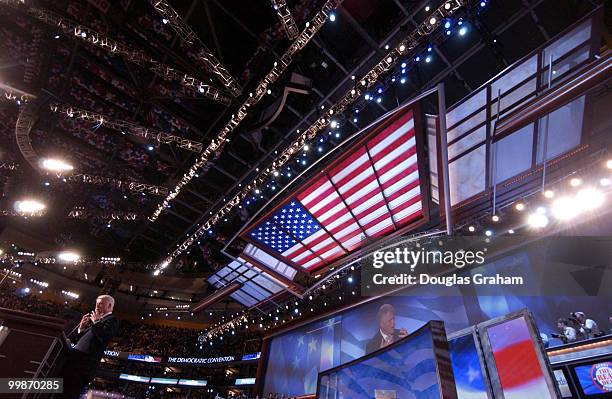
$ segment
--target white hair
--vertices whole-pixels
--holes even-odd
[[[111,305],[111,310],[114,306],[115,301],[113,297],[109,295],[101,295],[97,297],[97,299],[101,299],[102,301],[106,301],[110,303]]]

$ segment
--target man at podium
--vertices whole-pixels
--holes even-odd
[[[109,342],[118,332],[118,321],[112,314],[115,299],[109,295],[102,295],[96,298],[95,310],[83,316],[76,331],[68,337],[73,345],[61,374],[64,382],[63,389],[64,393],[62,397],[68,399],[78,398],[83,389],[93,377],[106,348]]]

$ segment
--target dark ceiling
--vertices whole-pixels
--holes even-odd
[[[335,22],[328,20],[271,90],[238,127],[210,170],[198,174],[154,223],[147,220],[164,197],[99,185],[80,183],[52,175],[42,176],[24,160],[15,141],[15,126],[20,107],[15,101],[0,99],[1,161],[20,163],[17,171],[0,170],[3,185],[2,209],[11,209],[14,201],[27,195],[45,199],[49,212],[40,218],[3,217],[0,221],[3,237],[32,237],[36,251],[74,248],[91,257],[118,256],[129,262],[125,267],[142,271],[157,263],[222,203],[223,199],[256,174],[256,168],[266,165],[297,136],[296,129],[306,129],[319,115],[322,105],[328,107],[352,85],[351,75],[360,77],[385,55],[384,46],[414,29],[426,17],[425,6],[436,7],[441,1],[373,0],[347,0],[337,9]],[[78,121],[50,111],[49,102],[63,103],[201,142],[206,147],[290,44],[269,0],[233,1],[195,0],[169,2],[244,89],[228,106],[184,90],[179,82],[162,80],[147,69],[67,35],[24,14],[20,7],[0,7],[0,81],[39,97],[33,104],[38,118],[30,135],[33,147],[39,155],[69,159],[80,173],[163,186],[171,190],[199,155],[194,152],[121,133],[95,123]],[[465,17],[468,34],[451,36],[432,47],[432,62],[410,65],[405,84],[394,83],[385,88],[380,101],[361,102],[358,122],[348,119],[341,127],[342,134],[352,133],[400,103],[440,81],[446,81],[449,105],[460,99],[507,66],[540,45],[596,7],[600,1],[558,0],[489,0],[484,8],[474,1]],[[221,89],[218,81],[206,69],[194,61],[193,53],[147,1],[109,1],[107,10],[97,1],[29,0],[25,3],[48,9],[139,50],[153,58]],[[226,260],[217,252],[227,238],[235,233],[272,192],[267,190],[258,201],[235,211],[177,263],[180,273],[209,273]],[[284,108],[273,122],[261,129],[260,120],[282,95],[293,72],[313,81],[309,94],[289,93]],[[287,1],[300,30],[320,8],[324,1]],[[130,212],[138,216],[136,221],[108,221],[109,212]],[[86,209],[87,217],[80,219],[66,217],[75,206]],[[35,64],[36,75],[31,79],[26,72],[28,63]],[[335,146],[340,140],[331,135],[323,147]],[[280,187],[290,180],[284,176],[270,184]],[[291,162],[291,168],[300,171],[302,166]],[[424,42],[419,50],[425,52],[429,42]]]

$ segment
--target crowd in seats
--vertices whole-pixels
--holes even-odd
[[[32,313],[46,316],[63,318],[69,322],[76,322],[83,313],[80,302],[76,301],[61,303],[48,300],[42,298],[41,294],[32,289],[27,294],[22,287],[17,287],[16,284],[9,284],[5,279],[5,284],[0,287],[0,307]]]
[[[112,350],[147,354],[155,356],[178,356],[193,355],[196,351],[197,338],[200,332],[199,330],[146,324],[136,324],[124,321],[121,325],[121,333],[119,338],[116,342],[112,343]]]

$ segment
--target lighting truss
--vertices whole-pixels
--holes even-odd
[[[74,174],[66,177],[67,181],[98,185],[103,186],[110,186],[127,191],[139,193],[146,193],[154,195],[164,195],[168,192],[168,188],[138,182],[121,180],[109,177],[100,176],[78,173],[80,174]]]
[[[171,81],[179,81],[186,88],[225,105],[230,104],[231,99],[213,86],[168,66],[149,57],[142,51],[133,49],[124,43],[118,42],[87,27],[53,12],[47,9],[26,5],[24,0],[0,0],[0,4],[23,7],[26,14],[48,25],[60,30],[68,36],[74,37],[114,54],[121,55],[127,60],[147,69],[163,79]]]
[[[114,211],[101,211],[88,209],[82,206],[76,206],[69,212],[68,217],[74,219],[91,219],[107,221],[115,220],[124,221],[134,221],[141,220],[145,217],[137,213],[132,212]]]
[[[227,70],[217,59],[204,44],[187,24],[169,4],[163,0],[149,0],[149,3],[154,7],[156,11],[166,19],[168,24],[172,27],[182,40],[190,45],[196,45],[200,48],[197,57],[213,72],[225,87],[236,97],[240,95],[242,90],[235,80]]]
[[[256,105],[263,97],[266,93],[269,86],[273,84],[282,74],[291,63],[295,55],[304,48],[323,25],[332,11],[341,4],[343,0],[328,0],[308,25],[308,27],[302,32],[278,61],[274,62],[273,68],[259,83],[254,92],[249,93],[249,96],[236,113],[231,115],[230,121],[226,124],[203,152],[197,160],[183,176],[171,192],[157,208],[149,219],[154,222],[169,204],[201,169],[205,171],[211,167],[210,162],[212,157],[220,154],[226,142],[228,136],[248,114],[250,108]]]
[[[32,217],[39,217],[43,215],[44,215],[45,211],[29,212],[20,212],[13,210],[0,210],[0,216],[19,217],[25,217],[23,218]]]
[[[357,85],[345,93],[327,112],[326,116],[321,117],[304,132],[267,167],[260,172],[254,180],[247,184],[217,211],[193,233],[170,253],[164,260],[162,264],[168,264],[185,251],[200,237],[204,235],[214,225],[221,220],[259,185],[265,182],[268,177],[275,171],[279,170],[291,158],[300,151],[307,142],[315,138],[318,132],[325,128],[331,122],[330,115],[339,115],[361,96],[363,92],[375,84],[380,76],[392,70],[400,57],[404,57],[419,45],[419,39],[432,33],[442,24],[445,19],[452,16],[467,4],[467,0],[447,0],[436,9],[413,31],[409,34],[384,56],[382,60],[378,63],[358,81]]]
[[[19,163],[13,162],[0,162],[0,170],[5,170],[14,171],[18,169],[19,169],[20,166]]]
[[[293,41],[299,34],[299,29],[296,24],[290,11],[286,4],[285,0],[271,0],[273,6],[276,12],[278,17],[284,28],[288,38]]]
[[[153,140],[159,143],[169,144],[174,142],[179,147],[194,152],[200,152],[203,146],[202,143],[194,141],[153,129],[144,127],[127,121],[119,120],[115,120],[105,115],[74,107],[66,104],[52,103],[50,106],[51,111],[58,113],[67,118],[73,118],[101,125],[114,130]]]

